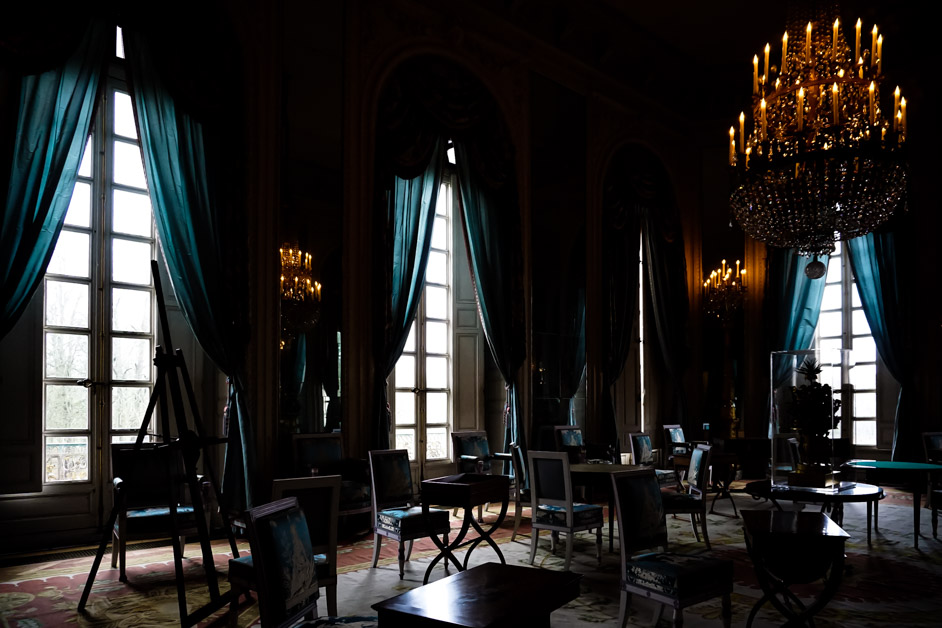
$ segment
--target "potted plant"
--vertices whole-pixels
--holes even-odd
[[[837,482],[836,474],[830,471],[830,462],[831,450],[828,435],[835,426],[835,416],[841,405],[841,401],[834,395],[830,385],[818,381],[822,368],[819,362],[808,356],[795,371],[804,377],[805,383],[799,386],[791,386],[791,399],[787,406],[787,419],[791,429],[799,434],[802,456],[798,469],[789,476],[789,484],[805,486],[827,487]]]

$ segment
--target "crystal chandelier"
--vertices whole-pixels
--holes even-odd
[[[703,283],[702,290],[704,309],[708,315],[715,316],[725,324],[730,323],[734,312],[741,307],[746,291],[746,270],[737,259],[736,263],[735,276],[733,276],[733,266],[728,266],[723,258],[720,268],[713,270]]]
[[[871,232],[904,205],[907,171],[903,154],[907,137],[906,103],[897,86],[891,98],[882,99],[883,38],[875,24],[870,32],[863,33],[861,20],[856,21],[853,47],[847,43],[836,3],[813,3],[791,8],[782,42],[780,67],[770,66],[770,45],[765,46],[761,69],[759,54],[753,57],[752,120],[740,113],[738,128],[729,128],[729,164],[735,176],[730,201],[734,217],[748,235],[772,246],[794,248],[804,257],[830,254],[835,240],[846,240]]]
[[[312,256],[300,250],[296,244],[286,244],[279,250],[281,262],[280,286],[282,317],[282,336],[281,345],[283,349],[286,340],[294,338],[298,333],[305,333],[313,329],[319,320],[322,285],[312,278]]]

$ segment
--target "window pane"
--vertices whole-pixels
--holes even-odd
[[[854,443],[858,445],[869,446],[876,446],[876,421],[854,421]]]
[[[415,460],[415,433],[414,429],[396,429],[395,436],[396,445],[394,446],[398,449],[404,449],[408,451],[409,460]]]
[[[426,387],[432,389],[445,389],[448,385],[448,360],[444,357],[428,357],[426,360]]]
[[[411,392],[397,392],[395,395],[395,420],[396,424],[415,424],[415,394]]]
[[[415,352],[415,321],[411,325],[410,330],[405,343],[403,351],[408,352]]]
[[[446,152],[448,163],[452,164],[456,164],[455,155],[455,151],[454,147],[450,147],[452,148],[448,148]]]
[[[91,188],[90,184],[80,181],[76,181],[65,219],[65,225],[89,228],[90,224]]]
[[[441,428],[428,428],[426,432],[426,459],[430,460],[434,460],[447,458],[448,454],[447,443],[447,429],[443,427]]]
[[[447,305],[448,299],[448,293],[446,288],[428,286],[425,288],[426,310],[426,317],[437,319],[448,319],[448,309]]]
[[[395,369],[395,384],[397,388],[411,388],[415,386],[415,357],[412,355],[401,355],[397,362]]]
[[[443,322],[426,322],[426,352],[433,354],[447,354],[448,350],[448,324]]]
[[[862,305],[859,294],[856,282],[851,283],[852,303],[852,307],[857,308],[862,307]]]
[[[872,336],[853,337],[853,354],[855,362],[872,362],[876,360],[876,351],[875,342]]]
[[[860,365],[855,366],[850,369],[850,382],[857,390],[871,390],[875,389],[876,377],[876,368],[874,364]]]
[[[47,269],[47,273],[86,278],[89,278],[89,234],[70,231],[63,229],[60,233],[54,252]]]
[[[88,411],[88,404],[89,390],[82,386],[72,385],[60,385],[46,384],[45,389],[45,430],[84,430],[89,428]]]
[[[92,139],[89,135],[83,154],[82,161],[77,172],[77,175],[83,177],[92,177],[92,161],[93,157],[92,148]]]
[[[446,279],[447,265],[447,257],[444,253],[432,251],[429,255],[428,265],[426,272],[426,281],[430,283],[441,284],[443,285],[447,283]]]
[[[89,466],[88,437],[45,437],[45,482],[85,481],[89,479],[88,470]]]
[[[832,256],[827,265],[827,271],[825,279],[827,284],[835,283],[839,285],[841,280],[841,262],[840,257],[836,257]]]
[[[819,348],[825,351],[834,350],[838,350],[842,348],[842,342],[840,337],[835,338],[831,338],[821,339],[818,344]]]
[[[45,373],[47,377],[75,378],[79,379],[88,377],[89,369],[89,336],[77,334],[69,334],[47,333],[45,351]]]
[[[854,398],[855,407],[854,408],[854,418],[876,418],[876,392],[862,392],[860,393],[855,393]]]
[[[438,216],[434,219],[431,243],[431,247],[435,249],[447,250],[447,237],[446,218]]]
[[[825,287],[823,294],[821,309],[822,311],[829,310],[838,310],[841,308],[842,300],[841,288],[840,284],[830,284]]]
[[[112,387],[111,429],[139,429],[144,417],[150,398],[151,390],[147,387]]]
[[[871,331],[865,315],[862,309],[857,309],[852,311],[852,333],[855,335],[871,335]]]
[[[132,241],[115,238],[113,242],[112,277],[114,281],[143,285],[150,285],[151,273],[150,263],[151,259],[151,245],[148,243]]]
[[[138,145],[116,140],[114,144],[114,169],[113,178],[115,183],[142,189],[146,189],[146,182],[140,150]]]
[[[819,319],[818,328],[821,336],[840,336],[842,331],[841,313],[839,312],[833,312],[821,313]]]
[[[153,358],[150,346],[150,340],[146,338],[112,338],[112,379],[119,381],[146,381],[150,379],[151,365]]]
[[[841,375],[839,366],[833,367],[822,367],[820,376],[819,377],[819,381],[822,385],[826,384],[831,386],[833,391],[839,390],[841,386]]]
[[[47,280],[46,284],[45,307],[45,324],[52,326],[87,328],[89,323],[89,286],[85,284]]]
[[[113,196],[113,230],[117,232],[146,237],[151,237],[151,204],[148,195],[115,189]]]
[[[115,331],[147,333],[151,331],[151,314],[152,310],[151,293],[145,290],[138,290],[114,288],[112,292],[112,330]]]
[[[446,424],[448,420],[448,393],[444,392],[430,392],[426,394],[426,422],[429,424]]]
[[[443,182],[440,186],[439,195],[437,199],[435,210],[436,216],[447,216],[447,208],[448,198],[452,187],[447,183]]]
[[[115,90],[114,94],[114,130],[115,134],[133,139],[137,139],[137,132],[134,119],[132,103],[129,94]]]
[[[117,58],[125,59],[123,36],[121,26],[117,27],[116,40],[116,49],[115,54]]]

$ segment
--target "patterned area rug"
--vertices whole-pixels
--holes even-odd
[[[844,579],[835,598],[815,618],[818,627],[937,626],[942,612],[942,541],[932,539],[928,510],[922,510],[922,534],[918,551],[912,547],[912,501],[892,494],[880,504],[880,530],[874,533],[872,549],[867,547],[865,509],[861,503],[845,506],[844,527],[851,537],[846,546],[847,562]],[[128,552],[129,584],[119,582],[116,570],[101,569],[84,616],[75,611],[92,558],[80,558],[0,569],[0,625],[19,628],[68,625],[122,627],[175,625],[179,623],[171,553],[168,547]],[[429,540],[416,543],[403,580],[399,579],[395,543],[384,542],[379,568],[371,569],[373,538],[367,537],[341,547],[339,557],[338,607],[342,616],[359,616],[345,626],[369,626],[359,617],[376,615],[370,605],[421,585],[428,564],[435,552]],[[594,537],[587,533],[576,534],[572,570],[583,575],[580,598],[552,614],[552,626],[617,625],[619,555],[607,553],[607,528],[601,567],[595,561]],[[733,626],[743,626],[751,608],[762,595],[744,546],[741,519],[719,515],[708,515],[712,551],[708,554],[734,561]],[[188,599],[192,611],[209,600],[196,544],[190,544],[186,562]],[[509,516],[495,536],[508,564],[529,564],[529,536],[509,541],[513,518]],[[670,551],[706,553],[704,544],[695,540],[688,520],[668,517]],[[719,599],[688,608],[684,614],[685,626],[721,626]],[[538,547],[535,567],[562,569],[566,537],[554,555],[550,553],[548,535],[544,534]],[[650,626],[656,613],[653,605],[636,598],[628,624]],[[220,588],[226,591],[225,572],[229,556],[226,542],[214,542],[216,564],[221,573]],[[784,620],[768,604],[758,614],[755,626],[779,626]],[[772,505],[737,493],[735,498],[738,508],[771,509]],[[257,625],[257,604],[243,605],[239,626]],[[497,559],[492,549],[483,546],[473,551],[471,566]],[[817,587],[810,585],[796,589],[805,601],[810,601]],[[200,626],[225,625],[222,610]],[[731,512],[729,501],[717,503],[717,511]],[[670,626],[670,611],[661,618],[659,626]],[[439,563],[431,579],[446,576]],[[337,625],[333,622],[317,621],[315,625]]]

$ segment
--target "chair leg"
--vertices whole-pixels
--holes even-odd
[[[127,582],[126,569],[126,538],[127,534],[126,523],[126,519],[123,512],[118,521],[119,551],[119,580],[122,582]]]
[[[731,595],[727,592],[722,598],[722,616],[724,628],[730,628],[732,615],[731,610]]]
[[[690,513],[690,520],[693,531],[695,535],[696,541],[699,542],[700,540],[700,536],[699,531],[697,525],[697,515],[694,513]]]
[[[675,608],[673,615],[673,624],[674,628],[682,628],[683,624],[683,613],[681,608]]]
[[[628,608],[630,604],[631,596],[627,591],[621,591],[619,608],[618,625],[619,628],[624,628],[626,625],[628,613]]]
[[[574,540],[574,534],[571,530],[567,535],[566,551],[565,556],[564,570],[568,571],[570,566],[573,548]]]
[[[116,531],[112,530],[112,541],[111,564],[111,568],[113,569],[117,568],[118,557],[119,553],[119,538]]]
[[[327,601],[328,615],[331,617],[338,617],[337,606],[337,584],[331,584],[326,586],[327,592]]]
[[[551,553],[555,554],[556,552],[557,545],[559,541],[559,533],[556,531],[551,531]]]
[[[600,525],[596,532],[597,557],[598,565],[601,566],[602,558],[602,545],[603,531],[603,527],[604,526]]]
[[[937,535],[938,527],[938,509],[937,505],[933,504],[931,512],[931,521],[933,538],[938,538],[938,533]]]
[[[530,565],[534,564],[537,546],[541,530],[537,528],[531,528],[531,540],[530,561],[529,559]]]
[[[405,558],[406,561],[409,561],[411,558],[411,554],[413,547],[413,540],[410,539],[407,543],[406,553]]]
[[[699,514],[700,520],[702,527],[702,534],[707,550],[711,549],[708,533],[706,512],[704,512]]]
[[[519,503],[515,505],[514,522],[514,528],[511,539],[511,542],[513,542],[517,534],[522,516],[522,507]]]
[[[478,505],[478,523],[482,523],[483,521],[483,505]]]
[[[181,556],[185,556],[186,536],[184,535],[179,537],[180,543],[181,552]]]
[[[376,568],[379,559],[382,542],[382,535],[374,532],[374,548],[373,557],[372,568]]]
[[[239,588],[233,587],[231,592],[229,613],[228,614],[228,626],[231,628],[237,628],[238,626],[239,602],[242,592]]]
[[[404,577],[405,551],[405,542],[400,540],[399,542],[398,553],[399,575],[401,581]]]

